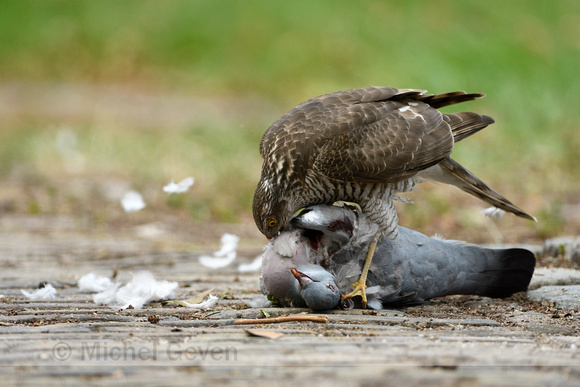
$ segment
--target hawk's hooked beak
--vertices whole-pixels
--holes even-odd
[[[278,237],[281,233],[281,231],[277,231],[279,232],[275,235],[270,237],[266,236],[267,240],[269,241],[274,238]]]

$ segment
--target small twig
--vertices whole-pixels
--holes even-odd
[[[307,322],[324,323],[328,323],[328,320],[326,316],[302,315],[289,315],[291,316],[271,317],[273,318],[245,319],[236,320],[232,323],[235,325],[248,324],[269,324],[273,323],[294,322]]]

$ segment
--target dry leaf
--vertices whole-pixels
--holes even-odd
[[[210,289],[205,291],[189,299],[183,300],[173,300],[167,301],[167,304],[170,304],[183,306],[187,307],[189,303],[190,304],[200,304],[204,299],[207,296],[215,289],[213,288]]]
[[[285,334],[283,333],[271,330],[261,329],[247,329],[246,331],[249,335],[253,336],[266,338],[273,339],[277,339],[283,336]]]

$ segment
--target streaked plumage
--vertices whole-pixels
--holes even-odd
[[[506,297],[516,292],[526,290],[534,271],[535,257],[530,251],[523,249],[489,249],[462,242],[442,240],[428,237],[410,229],[399,227],[399,236],[394,240],[385,237],[378,245],[367,277],[367,293],[369,306],[376,309],[393,306],[417,303],[436,297],[453,294],[467,294],[494,297]],[[283,305],[306,306],[316,310],[329,309],[329,303],[335,302],[331,308],[337,306],[336,288],[343,293],[350,292],[353,281],[360,276],[369,242],[378,228],[364,214],[333,206],[318,205],[307,208],[291,222],[291,231],[284,232],[271,240],[263,257],[263,268],[261,286],[263,293],[275,296]],[[300,285],[292,273],[292,268],[300,271],[303,275],[316,277],[318,283],[314,285],[306,282]]]

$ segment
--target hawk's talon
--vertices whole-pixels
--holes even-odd
[[[362,307],[366,309],[367,305],[367,299],[365,289],[369,287],[366,284],[366,275],[363,280],[362,275],[357,282],[353,283],[353,290],[349,293],[345,295],[340,294],[342,300],[350,299],[356,296],[361,296]]]
[[[365,290],[368,286],[366,285],[367,277],[370,267],[376,248],[379,238],[380,240],[381,233],[377,232],[371,241],[368,249],[364,265],[361,271],[361,274],[358,281],[353,284],[353,290],[349,294],[345,295],[341,295],[342,300],[348,299],[357,296],[361,296],[362,300],[362,306],[365,310],[367,306],[367,299]]]

